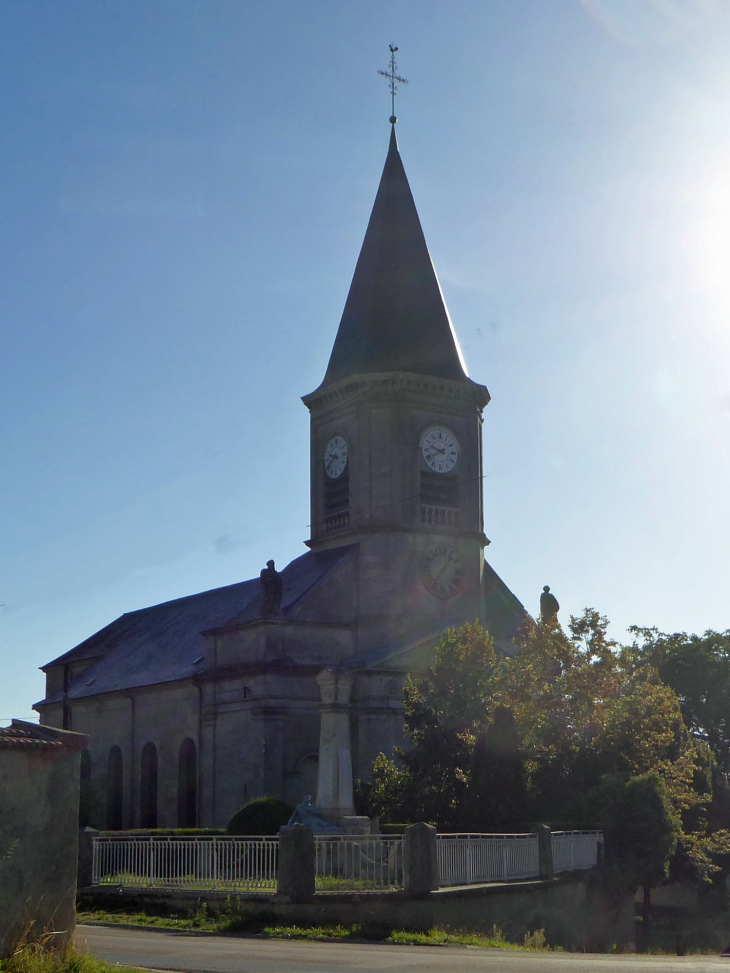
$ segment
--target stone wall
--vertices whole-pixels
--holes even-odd
[[[85,735],[14,720],[11,726],[0,730],[0,957],[5,956],[22,935],[49,934],[48,944],[60,948],[67,942],[75,926],[75,904],[78,834],[80,754],[89,742]]]
[[[489,933],[496,924],[510,941],[522,942],[526,933],[544,929],[549,944],[576,951],[603,951],[615,946],[623,950],[634,943],[633,894],[617,895],[606,888],[598,872],[572,874],[555,879],[494,884],[455,889],[443,889],[415,899],[406,892],[330,893],[315,894],[308,902],[292,902],[285,896],[221,892],[116,889],[98,887],[83,889],[81,900],[92,907],[129,910],[148,907],[183,914],[196,910],[204,902],[211,911],[234,911],[254,922],[314,925],[358,923],[365,928],[427,930],[433,927],[455,931],[466,930]]]

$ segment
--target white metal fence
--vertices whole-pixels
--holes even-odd
[[[164,888],[277,890],[278,837],[129,837],[98,837],[93,839],[92,883],[99,885]],[[402,889],[404,882],[403,838],[377,835],[366,836],[315,834],[315,887],[318,891]],[[540,874],[537,835],[439,834],[436,839],[441,887],[535,878]],[[598,831],[552,833],[553,870],[557,873],[594,867],[602,859],[603,833]]]
[[[536,835],[530,834],[498,835],[474,834],[438,834],[437,839],[438,858],[441,887],[530,878],[539,875],[538,841]]]
[[[316,862],[315,875],[315,888],[320,891],[357,890],[371,890],[403,887],[403,837],[338,835],[315,835]]]
[[[188,837],[182,838],[146,837],[113,838],[97,837],[93,842],[92,882],[100,885],[196,888],[262,889],[275,892],[277,883],[278,837]]]
[[[599,863],[603,844],[603,833],[599,831],[574,831],[572,832],[553,832],[552,837],[553,868],[555,874],[566,871],[592,868]]]

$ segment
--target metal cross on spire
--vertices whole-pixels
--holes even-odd
[[[391,45],[388,46],[391,53],[390,62],[390,71],[379,70],[378,74],[388,79],[390,84],[391,101],[392,109],[390,120],[391,124],[395,124],[397,120],[394,109],[395,99],[398,84],[408,84],[407,79],[399,76],[396,72],[397,67],[395,59],[395,53],[399,47]]]

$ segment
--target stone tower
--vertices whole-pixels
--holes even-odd
[[[359,543],[358,613],[359,652],[444,627],[482,616],[482,578],[486,540],[483,528],[481,431],[482,411],[490,398],[486,387],[469,379],[422,230],[398,148],[393,125],[385,166],[325,377],[319,388],[302,399],[311,412],[311,546],[313,550]]]

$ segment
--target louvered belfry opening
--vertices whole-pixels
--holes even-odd
[[[323,500],[325,527],[328,531],[340,529],[349,525],[350,484],[349,472],[349,461],[342,474],[334,480],[324,473],[324,492]]]
[[[460,527],[460,500],[459,479],[458,475],[432,472],[421,470],[420,478],[421,523],[425,525],[456,527]]]

